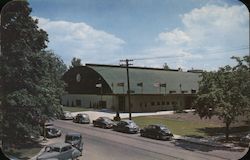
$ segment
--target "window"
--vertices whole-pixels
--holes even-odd
[[[81,106],[81,100],[76,100],[76,106]]]
[[[144,106],[147,107],[147,103],[146,102]]]
[[[168,106],[170,104],[168,100],[166,103]]]
[[[170,102],[173,104],[171,105],[176,105],[178,103],[174,101]]]
[[[151,105],[154,106],[155,104],[155,102],[151,102]]]
[[[140,107],[142,107],[142,102],[140,102]]]
[[[162,101],[162,105],[165,105],[165,101]]]
[[[160,105],[160,102],[158,100],[157,105]]]
[[[196,90],[193,90],[192,88],[191,92],[192,94],[196,93]]]

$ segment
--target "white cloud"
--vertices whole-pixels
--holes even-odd
[[[176,28],[177,29],[172,30],[174,31],[168,32],[163,32],[159,34],[157,39],[161,41],[163,41],[167,44],[165,45],[173,45],[186,43],[192,40],[191,39],[185,32],[184,32]]]
[[[99,30],[95,29],[91,26],[83,22],[79,23],[75,23],[66,21],[51,21],[50,19],[46,19],[41,17],[33,17],[39,20],[39,27],[45,30],[49,35],[49,48],[53,50],[63,58],[66,62],[68,64],[73,57],[77,57],[82,59],[83,63],[95,63],[100,61],[100,63],[104,63],[105,58],[117,57],[118,51],[121,51],[125,41],[119,38],[112,34]]]
[[[233,62],[229,59],[233,55],[243,55],[246,51],[236,50],[244,46],[249,45],[249,17],[247,8],[242,5],[229,6],[207,5],[203,7],[194,9],[188,13],[181,15],[180,16],[183,25],[182,29],[176,28],[172,30],[161,32],[156,39],[158,46],[153,48],[148,49],[145,51],[148,55],[165,56],[178,56],[172,60],[167,59],[164,61],[169,61],[170,66],[176,67],[189,68],[194,67],[204,69],[213,69]],[[228,52],[231,50],[235,50],[235,52]],[[177,57],[183,55],[182,59]],[[164,62],[163,60],[159,62]]]

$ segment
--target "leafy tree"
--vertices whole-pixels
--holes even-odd
[[[250,88],[250,79],[249,60],[249,56],[245,56],[243,59],[236,57],[231,57],[237,60],[238,64],[234,67],[226,66],[222,68],[215,72],[204,72],[202,75],[202,79],[199,84],[199,89],[198,96],[194,104],[197,112],[201,118],[210,118],[214,115],[216,115],[221,119],[222,119],[226,126],[225,135],[227,140],[229,136],[229,128],[232,123],[237,121],[237,117],[245,114],[249,112]]]
[[[77,67],[78,66],[82,66],[81,59],[75,57],[71,60],[71,64],[70,68]]]
[[[35,20],[30,16],[31,10],[27,1],[17,1],[8,4],[4,9],[1,16],[1,47],[2,54],[0,58],[1,67],[0,70],[2,93],[1,111],[3,114],[1,128],[3,129],[2,140],[6,141],[9,143],[18,143],[18,141],[24,141],[31,138],[31,136],[39,136],[39,125],[42,115],[46,117],[53,117],[55,113],[60,113],[60,94],[62,93],[64,84],[61,78],[62,75],[66,69],[66,67],[63,63],[63,61],[52,52],[45,50],[48,42],[48,34],[37,26],[38,20]]]
[[[167,63],[164,63],[163,68],[163,69],[167,70],[170,69]]]

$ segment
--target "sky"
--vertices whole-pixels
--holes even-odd
[[[184,70],[194,69],[211,70],[215,70],[226,65],[235,65],[235,62],[229,57],[236,56],[243,56],[249,54],[249,13],[246,7],[239,0],[73,0],[28,0],[32,9],[31,17],[39,20],[38,26],[43,29],[48,33],[49,37],[48,49],[54,51],[54,53],[61,57],[66,64],[70,65],[72,58],[76,57],[81,59],[83,64],[87,63],[119,65],[121,59],[134,59],[133,66],[150,67],[162,67],[165,62],[169,67],[174,69],[181,68]]]

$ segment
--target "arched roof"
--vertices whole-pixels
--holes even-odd
[[[198,82],[201,78],[201,73],[185,72],[174,70],[169,70],[149,68],[133,67],[129,67],[130,85],[130,89],[134,91],[134,94],[165,94],[165,87],[156,87],[157,83],[166,84],[166,92],[167,94],[174,90],[177,94],[182,92],[190,94],[192,89],[198,91]],[[86,64],[86,66],[92,69],[98,73],[105,80],[112,90],[114,94],[123,94],[127,92],[127,81],[126,68],[124,67],[118,66],[106,65]],[[142,82],[143,83],[143,87],[137,85]],[[124,87],[117,85],[123,83],[124,83]]]

